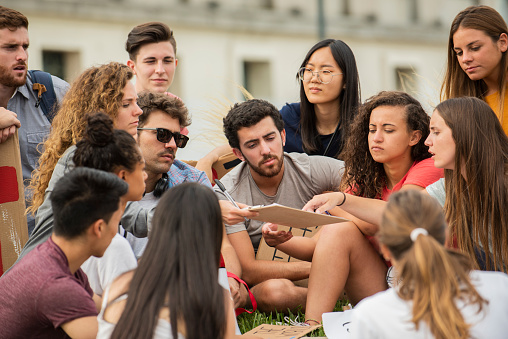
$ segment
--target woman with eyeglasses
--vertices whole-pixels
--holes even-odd
[[[508,97],[507,80],[508,64],[507,60],[508,38],[508,27],[502,16],[493,8],[481,5],[466,8],[457,15],[451,25],[448,44],[448,57],[447,68],[441,90],[441,100],[466,96],[476,97],[485,101],[493,109],[501,123],[505,134],[508,134]]]
[[[340,40],[326,39],[313,46],[307,54],[297,74],[297,78],[300,82],[300,103],[286,104],[280,111],[285,124],[286,140],[284,151],[305,153],[313,155],[322,155],[337,158],[341,152],[343,144],[360,102],[360,90],[359,77],[353,53],[347,44]]]
[[[398,286],[365,299],[354,308],[350,329],[353,338],[434,338],[441,339],[464,338],[506,338],[506,321],[508,317],[508,276],[498,272],[484,272],[473,270],[473,266],[468,257],[453,250],[444,248],[447,226],[443,212],[439,204],[432,198],[414,191],[403,191],[392,195],[383,214],[378,237],[384,258],[390,259],[399,274],[397,277],[399,282]]]
[[[75,143],[83,138],[87,124],[87,117],[101,111],[106,114],[113,120],[114,128],[126,131],[135,139],[137,138],[137,128],[139,116],[143,113],[137,104],[137,96],[134,86],[131,81],[133,74],[132,70],[127,66],[116,62],[112,62],[108,64],[92,67],[84,71],[73,83],[71,87],[64,97],[60,108],[54,118],[50,135],[44,145],[44,151],[39,160],[39,167],[34,173],[29,188],[33,190],[32,204],[29,210],[36,213],[36,225],[28,241],[25,245],[18,259],[46,240],[52,234],[53,216],[49,197],[56,182],[64,175],[74,167],[73,158],[76,148]]]

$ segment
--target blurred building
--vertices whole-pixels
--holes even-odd
[[[29,18],[30,46],[29,68],[43,69],[71,81],[83,70],[91,65],[115,61],[125,62],[128,57],[124,47],[127,35],[133,26],[150,21],[163,21],[173,29],[178,46],[177,55],[179,61],[174,82],[170,90],[182,98],[193,115],[190,146],[178,155],[185,158],[198,158],[213,147],[214,140],[196,138],[201,132],[203,116],[214,109],[214,101],[239,100],[243,98],[237,85],[243,85],[255,97],[267,99],[280,108],[285,102],[299,101],[299,88],[294,76],[308,49],[319,40],[318,0],[58,0],[2,0],[2,5],[19,10]],[[500,0],[481,1],[467,0],[323,0],[325,37],[343,40],[351,47],[356,57],[360,74],[363,100],[381,90],[403,89],[418,97],[428,109],[438,102],[438,94],[445,65],[448,34],[451,21],[460,10],[475,4],[485,4],[493,7],[505,15],[507,2]]]

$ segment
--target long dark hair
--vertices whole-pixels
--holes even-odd
[[[114,129],[113,122],[109,116],[103,113],[97,113],[88,116],[87,121],[88,123],[83,138],[76,145],[76,150],[73,159],[74,165],[98,169],[109,172],[113,172],[119,168],[123,168],[130,172],[134,171],[137,164],[143,160],[138,146],[134,138],[127,132],[123,130]]]
[[[467,256],[444,247],[446,228],[445,218],[440,205],[432,197],[413,190],[406,190],[392,194],[385,210],[377,237],[389,250],[393,258],[397,260],[399,275],[398,295],[404,300],[412,301],[412,321],[418,330],[419,321],[425,322],[436,339],[456,338],[469,338],[469,332],[470,324],[466,323],[462,314],[455,303],[456,299],[462,299],[469,303],[478,305],[478,313],[482,310],[485,301],[476,290],[469,279],[469,275],[472,265]],[[428,234],[422,234],[411,237],[412,232],[417,228],[424,229]]]
[[[452,132],[452,136],[455,142],[455,159],[454,170],[445,170],[445,187],[446,191],[445,210],[447,219],[450,224],[451,234],[456,236],[459,249],[466,253],[479,264],[475,251],[484,248],[487,269],[506,271],[508,260],[508,216],[507,212],[508,200],[508,138],[504,132],[495,114],[487,104],[479,99],[471,97],[464,97],[446,100],[436,107],[436,111],[443,119]],[[464,172],[467,179],[462,176]]]
[[[218,272],[223,229],[220,209],[217,198],[209,188],[196,183],[184,183],[173,188],[163,195],[156,209],[153,221],[153,227],[146,250],[130,283],[126,305],[111,338],[152,338],[159,316],[160,309],[167,306],[170,311],[170,320],[173,338],[177,338],[178,326],[184,324],[185,328],[180,330],[188,338],[223,338],[226,327],[226,312],[224,300],[224,290],[218,283]],[[196,213],[196,206],[199,206],[199,213]]]
[[[345,87],[338,98],[339,102],[339,112],[337,112],[340,118],[338,129],[340,130],[341,140],[332,140],[329,142],[337,142],[342,144],[348,133],[348,129],[353,120],[360,102],[360,85],[358,72],[354,55],[352,51],[347,44],[340,40],[331,39],[327,39],[319,42],[310,49],[300,67],[305,67],[313,54],[317,50],[325,47],[329,47],[335,60],[342,71]],[[316,117],[314,108],[314,104],[310,103],[306,96],[303,84],[300,80],[300,103],[301,113],[300,126],[303,148],[306,153],[316,151],[319,147],[320,141],[319,134],[316,127]],[[337,157],[339,154],[333,155]],[[297,74],[297,80],[299,79]]]
[[[395,91],[383,91],[366,100],[364,104],[360,106],[358,114],[354,121],[342,155],[345,165],[345,173],[341,185],[342,190],[351,189],[355,195],[371,198],[381,197],[383,188],[386,184],[386,174],[384,170],[383,164],[375,161],[369,151],[368,138],[370,117],[374,109],[381,106],[386,106],[403,107],[406,113],[405,115],[408,131],[420,131],[422,135],[418,143],[412,147],[411,152],[412,161],[420,161],[429,158],[428,148],[424,143],[429,133],[429,127],[430,119],[419,102],[407,93]]]

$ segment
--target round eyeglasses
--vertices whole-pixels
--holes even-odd
[[[329,70],[312,71],[311,69],[305,67],[301,67],[298,72],[298,76],[301,81],[308,82],[313,78],[314,74],[316,75],[320,83],[325,84],[326,84],[330,83],[333,79],[333,77],[337,75],[341,75],[343,73],[338,73],[334,74]]]
[[[178,132],[173,132],[167,129],[163,128],[137,128],[138,132],[140,130],[152,130],[157,132],[156,137],[159,142],[165,143],[169,143],[173,137],[175,139],[175,143],[178,148],[184,148],[189,140],[188,136],[186,136]]]

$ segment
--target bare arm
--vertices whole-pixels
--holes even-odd
[[[213,183],[213,176],[212,167],[214,163],[218,160],[220,156],[232,152],[231,148],[228,144],[224,144],[215,148],[198,161],[195,168],[204,172],[205,172],[211,182]]]
[[[385,201],[377,199],[364,198],[341,192],[335,192],[331,193],[327,193],[316,196],[304,206],[303,210],[314,211],[321,213],[328,211],[334,215],[343,217],[352,220],[362,232],[367,235],[374,235],[377,231],[386,205]],[[413,189],[423,191],[423,187],[415,185],[404,185],[401,190]],[[337,207],[338,203],[342,206]]]
[[[227,271],[232,273],[241,278],[242,272],[241,265],[235,250],[231,244],[226,233],[224,226],[223,227],[223,237],[221,249]],[[228,277],[228,281],[232,298],[233,298],[235,308],[242,307],[246,305],[248,297],[248,293],[244,285],[239,283],[235,278]]]
[[[291,280],[298,280],[308,278],[310,271],[310,262],[280,262],[274,261],[256,260],[253,246],[247,231],[241,231],[239,232],[228,235],[229,239],[237,254],[241,264],[243,272],[243,279],[250,285],[255,285],[266,280],[270,279],[285,278]]]
[[[262,230],[263,236],[268,245],[274,247],[290,256],[301,260],[312,261],[312,258],[317,240],[320,232],[313,237],[309,238],[298,236],[293,237],[291,232],[282,231],[278,231],[278,225],[271,223],[264,223]]]
[[[96,338],[98,330],[98,326],[97,317],[93,316],[84,317],[72,320],[62,325],[62,329],[66,332],[69,337],[77,339],[88,339],[88,338],[92,339]]]

